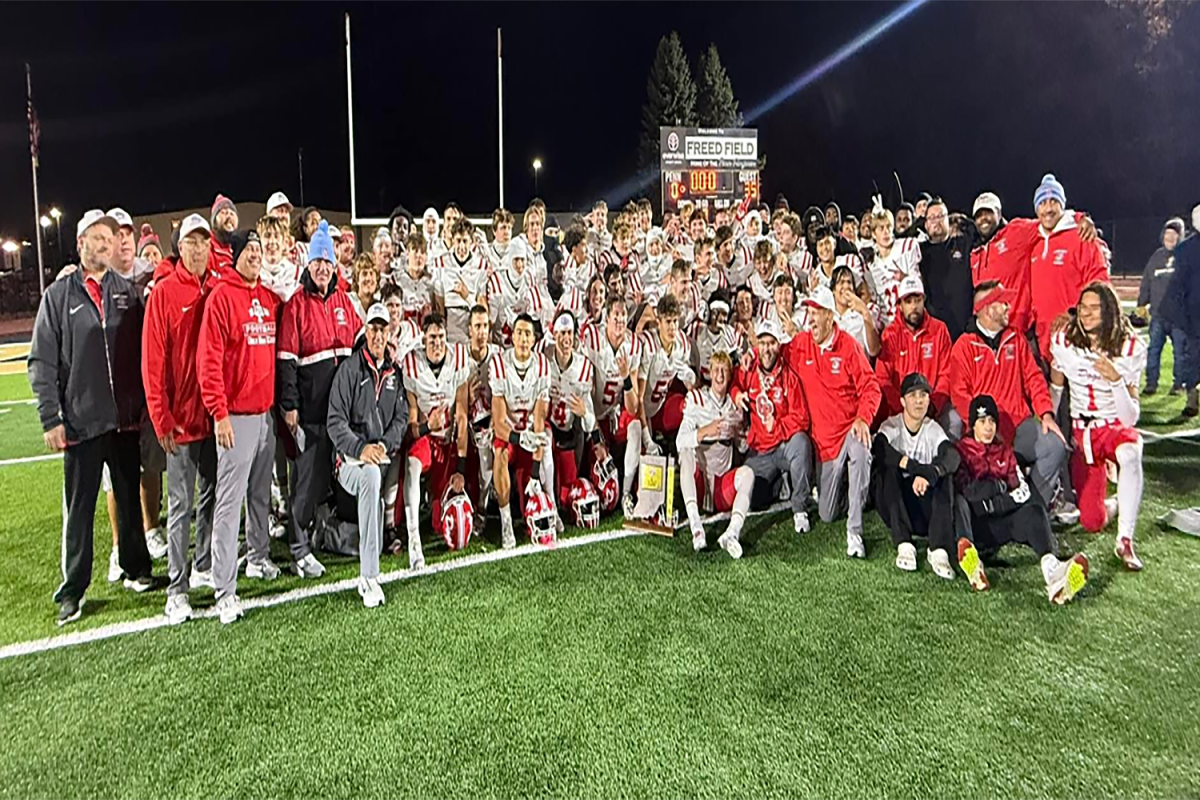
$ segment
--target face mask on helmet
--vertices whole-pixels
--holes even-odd
[[[530,491],[525,504],[524,511],[526,525],[531,541],[535,544],[546,546],[553,544],[556,539],[556,521],[557,513],[547,494],[541,489],[540,484]]]
[[[569,493],[569,498],[575,524],[579,527],[587,529],[593,529],[599,526],[599,499],[591,483],[584,479],[579,479],[572,487]]]
[[[620,498],[620,491],[617,473],[611,456],[607,456],[601,461],[596,461],[593,465],[591,472],[591,482],[598,497],[600,506],[605,513],[613,511],[618,505]]]
[[[453,494],[448,486],[441,503],[441,533],[448,547],[452,551],[460,550],[466,547],[473,532],[474,510],[469,497],[464,493]]]

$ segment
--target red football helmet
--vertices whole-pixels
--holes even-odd
[[[454,493],[448,485],[441,500],[441,533],[450,550],[455,551],[465,548],[473,532],[474,510],[469,496],[464,492]]]
[[[530,538],[533,543],[545,546],[553,544],[556,540],[556,524],[557,512],[551,498],[542,488],[539,481],[531,480],[527,488],[524,509],[524,517]]]
[[[606,454],[604,460],[595,460],[591,469],[591,483],[600,501],[600,505],[606,514],[616,509],[620,500],[620,487],[617,472],[610,455]]]
[[[566,504],[570,510],[575,525],[582,528],[591,529],[598,527],[600,514],[599,507],[599,497],[590,481],[581,478],[577,480],[567,489]]]

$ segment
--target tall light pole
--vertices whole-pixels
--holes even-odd
[[[540,171],[543,165],[540,158],[535,158],[532,163],[535,174],[535,197],[538,193],[538,179]]]
[[[65,265],[65,257],[62,251],[61,224],[62,212],[56,207],[52,207],[50,211],[50,215],[54,222],[56,231],[59,257],[59,267]]]

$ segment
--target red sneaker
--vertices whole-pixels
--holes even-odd
[[[1126,569],[1133,571],[1139,571],[1143,569],[1143,562],[1139,559],[1134,550],[1132,539],[1127,537],[1119,537],[1116,541],[1115,554],[1122,562]]]
[[[980,558],[971,541],[965,538],[960,538],[957,543],[958,561],[960,567],[967,578],[973,590],[978,591],[985,591],[990,587]]]

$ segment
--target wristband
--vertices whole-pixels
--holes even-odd
[[[600,443],[601,439],[601,434],[598,428],[597,428],[590,431],[588,435],[588,439],[592,444],[596,444]]]
[[[520,446],[520,433],[515,430],[512,430],[508,438],[509,443],[515,446]]]
[[[629,375],[624,379],[623,388],[624,391],[631,391],[633,388],[633,384],[632,379]]]
[[[459,456],[457,459],[456,472],[461,475],[465,476],[466,472],[467,462],[467,458],[463,456]]]
[[[538,481],[540,484],[540,462],[536,461],[532,463],[531,474],[532,479]]]
[[[418,430],[418,438],[426,436],[430,433],[430,427],[427,421],[419,425]]]

